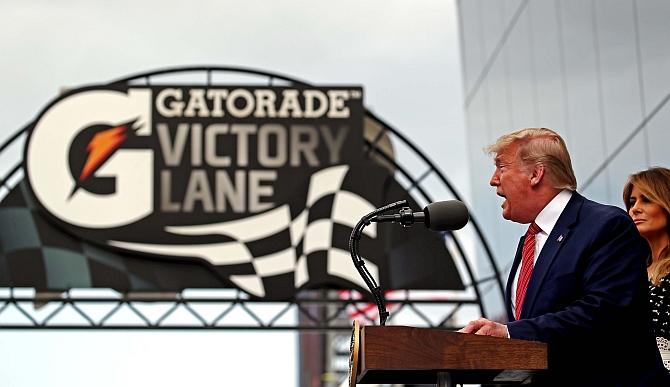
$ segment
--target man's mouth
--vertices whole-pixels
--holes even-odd
[[[502,197],[504,199],[500,206],[500,207],[504,210],[507,203],[507,200],[505,195],[501,193],[498,193],[498,196]]]

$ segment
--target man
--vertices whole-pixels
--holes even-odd
[[[507,284],[505,299],[509,323],[502,324],[482,318],[469,323],[460,332],[545,342],[549,346],[549,371],[534,378],[533,385],[582,386],[670,386],[653,338],[650,332],[645,261],[648,251],[634,224],[623,210],[590,201],[576,192],[576,181],[565,143],[556,132],[544,128],[530,128],[504,135],[487,150],[495,156],[495,170],[489,182],[503,199],[502,214],[505,219],[524,224],[530,223],[529,230],[520,241]]]

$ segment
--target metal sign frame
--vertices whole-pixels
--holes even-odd
[[[356,292],[349,292],[346,297],[336,291],[329,290],[300,292],[294,299],[285,302],[252,300],[239,290],[232,290],[225,296],[203,297],[190,295],[188,291],[166,294],[117,294],[113,296],[77,296],[73,290],[58,294],[45,294],[23,289],[3,288],[0,292],[0,329],[195,329],[337,331],[352,329],[348,317],[354,314],[368,324],[374,324],[378,316],[369,307],[369,303]],[[411,291],[394,291],[393,297],[387,297],[389,304],[393,304],[392,314],[410,310],[426,327],[457,328],[451,322],[453,315],[464,305],[475,306],[483,317],[487,315],[482,299],[488,291],[497,290],[502,301],[504,293],[500,272],[490,248],[476,220],[472,216],[470,222],[489,269],[487,275],[479,278],[457,240],[453,241],[462,258],[462,264],[470,280],[465,282],[466,289],[471,289],[474,297],[450,299],[430,299],[414,297]],[[407,192],[415,192],[426,204],[434,201],[421,182],[432,176],[437,179],[455,199],[463,200],[444,174],[406,137],[375,114],[366,109],[364,118],[380,129],[372,138],[365,137],[365,154],[387,165],[408,182]],[[310,86],[306,82],[279,74],[241,67],[209,66],[194,66],[165,69],[137,74],[111,81],[108,85],[150,85],[167,77],[182,76],[190,73],[204,75],[204,85],[215,86],[214,76],[225,75],[251,76],[263,80],[265,85]],[[423,169],[415,173],[398,164],[392,148],[389,153],[388,142],[402,144],[424,163]],[[4,176],[0,181],[0,196],[6,195],[23,177],[22,160],[18,160],[16,164],[4,170]],[[29,122],[0,145],[0,156],[9,153],[12,148],[23,147],[28,130],[35,122]],[[446,308],[443,316],[436,321],[421,310],[422,306],[442,305]],[[280,321],[293,309],[298,312],[300,323],[285,324]],[[113,321],[122,313],[129,313],[135,316],[135,322],[119,324]],[[144,308],[148,305],[165,305],[165,311],[152,317]],[[180,310],[191,316],[192,322],[187,323],[170,321]],[[234,312],[241,312],[247,322],[240,323]],[[216,311],[204,313],[200,308],[205,304]],[[102,307],[108,310],[101,315],[91,310]],[[276,312],[266,313],[258,310],[276,308]],[[65,313],[70,315],[63,323]]]

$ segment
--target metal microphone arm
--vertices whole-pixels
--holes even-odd
[[[359,244],[364,227],[370,224],[376,218],[378,214],[407,205],[406,199],[390,204],[375,210],[364,216],[357,224],[352,231],[349,241],[349,249],[354,265],[371,292],[378,307],[380,318],[380,325],[384,326],[387,318],[389,314],[385,307],[384,297],[380,287],[365,266],[365,262],[359,255]]]
[[[380,215],[375,217],[370,220],[373,222],[381,223],[384,222],[391,222],[400,224],[404,227],[411,227],[414,223],[419,222],[425,222],[426,218],[425,214],[422,212],[416,212],[412,211],[410,207],[402,207],[397,214],[384,215]]]

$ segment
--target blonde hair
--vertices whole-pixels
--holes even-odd
[[[670,169],[659,167],[653,167],[649,169],[635,173],[629,177],[624,187],[623,194],[624,203],[628,211],[631,207],[630,198],[632,194],[633,187],[637,187],[644,196],[654,203],[662,207],[668,217],[670,217]],[[650,279],[653,285],[658,286],[662,278],[670,272],[670,245],[664,247],[660,254],[659,260],[652,272]],[[666,227],[666,232],[670,237],[670,221]],[[647,260],[647,266],[651,265],[653,257],[649,256]]]
[[[542,164],[548,172],[547,176],[553,184],[555,189],[563,189],[576,190],[577,183],[566,144],[560,136],[552,130],[547,128],[526,128],[502,136],[492,145],[485,149],[490,154],[499,153],[515,143],[520,143],[518,154],[525,165]]]

